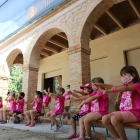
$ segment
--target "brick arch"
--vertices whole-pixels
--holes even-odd
[[[16,58],[19,54],[19,53],[23,53],[22,52],[21,50],[17,48],[18,49],[15,49],[10,52],[9,53],[6,59],[7,65],[9,69],[10,72],[12,66],[13,65]]]
[[[68,43],[69,47],[73,45],[73,38],[71,33],[68,27],[65,25],[61,23],[52,23],[51,25],[45,26],[41,29],[40,28],[40,33],[38,35],[37,39],[34,43],[32,47],[30,46],[28,51],[28,53],[29,51],[28,56],[25,57],[29,60],[26,60],[27,67],[30,66],[28,67],[38,68],[38,66],[40,54],[47,41],[53,36],[58,33],[63,32],[66,34],[68,41]]]
[[[77,44],[79,44],[81,43],[81,47],[86,48],[88,49],[89,47],[89,42],[91,33],[94,26],[94,25],[101,16],[104,13],[110,8],[114,5],[121,2],[126,1],[124,0],[97,0],[92,2],[94,3],[92,5],[91,3],[88,9],[84,15],[81,21],[82,21],[80,26],[82,27],[80,28],[79,29],[78,33],[76,37],[77,39],[78,37]]]

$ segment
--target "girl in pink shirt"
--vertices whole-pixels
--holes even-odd
[[[9,114],[9,112],[16,110],[16,103],[14,102],[15,98],[15,93],[14,93],[11,91],[8,95],[6,99],[4,100],[8,102],[9,102],[9,109],[3,109],[2,111],[2,115],[0,112],[0,120],[1,124],[3,124],[7,123],[7,114]]]
[[[55,98],[55,109],[51,111],[50,111],[46,114],[48,118],[49,117],[55,124],[56,126],[56,130],[55,128],[56,132],[60,127],[60,125],[59,125],[57,120],[54,118],[58,115],[59,115],[64,112],[64,103],[65,99],[63,95],[65,91],[64,88],[58,88],[57,93],[58,94],[50,93],[49,97],[50,95],[51,98]]]
[[[93,86],[92,87],[94,91],[93,93],[87,96],[83,97],[80,98],[86,100],[80,104],[78,108],[79,108],[79,111],[83,106],[83,105],[91,102],[91,108],[90,110],[91,112],[82,117],[79,121],[80,131],[80,136],[76,139],[74,140],[86,140],[84,139],[89,140],[87,139],[91,140],[92,139],[91,136],[91,127],[90,123],[93,122],[95,122],[97,120],[102,119],[103,116],[107,114],[108,114],[109,106],[109,100],[108,95],[104,95],[102,91],[98,88],[95,86],[94,85],[95,82],[102,83],[104,83],[103,79],[99,77],[95,78],[92,79],[92,84]],[[85,129],[86,131],[86,139],[85,136]]]
[[[123,68],[122,68],[120,72],[122,83],[123,81],[124,85],[116,87],[112,85],[102,85],[97,83],[96,86],[100,87],[101,86],[105,88],[106,90],[103,91],[105,95],[106,94],[120,92],[122,97],[121,96],[121,100],[120,107],[121,111],[113,112],[103,117],[103,123],[114,136],[117,140],[127,140],[126,134],[123,126],[121,123],[135,122],[140,121],[140,79],[137,70],[132,66],[127,66]]]
[[[80,111],[81,112],[79,112],[73,116],[71,122],[72,120],[72,124],[73,132],[72,134],[68,136],[68,139],[76,138],[79,137],[79,134],[76,133],[76,121],[79,121],[80,117],[81,118],[90,112],[90,110],[91,104],[89,103],[85,104],[84,104]],[[92,93],[93,92],[92,87],[92,85],[88,83],[87,85],[86,83],[86,85],[79,87],[85,91],[83,92],[81,92],[74,90],[75,93],[72,93],[70,90],[68,93],[74,96],[75,97],[77,98],[71,98],[72,101],[80,101],[84,102],[86,100],[81,99],[83,100],[79,99],[84,96],[86,96]],[[78,93],[82,95],[82,96],[77,95],[76,93]]]
[[[43,107],[47,107],[49,105],[50,101],[49,92],[50,94],[50,89],[48,87],[48,92],[45,90],[43,90],[44,95],[43,96],[43,101],[42,105]]]
[[[35,125],[34,120],[35,115],[39,113],[41,113],[42,107],[42,101],[43,97],[42,96],[42,92],[38,91],[37,90],[34,96],[33,94],[34,101],[31,103],[26,102],[26,104],[31,105],[33,105],[33,110],[29,110],[25,112],[26,117],[28,121],[25,125],[26,126],[34,127],[33,126]],[[30,118],[31,115],[31,120]]]

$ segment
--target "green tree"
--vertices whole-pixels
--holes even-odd
[[[13,65],[11,68],[10,77],[8,90],[10,93],[11,90],[17,94],[18,93],[22,91],[22,84],[23,76],[23,72],[20,66],[16,65]]]

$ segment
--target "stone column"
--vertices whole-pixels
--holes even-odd
[[[70,47],[68,50],[69,59],[70,69],[70,85],[72,90],[77,89],[75,90],[80,90],[80,86],[91,82],[90,64],[90,52],[91,52],[90,48],[87,49],[81,48],[81,45],[75,45],[77,46]],[[72,107],[72,111],[75,110],[75,107],[76,109],[79,103],[74,103]]]
[[[32,102],[33,100],[32,94],[35,93],[36,89],[37,90],[38,74],[38,68],[29,67],[31,66],[29,65],[23,65],[23,80],[22,91],[25,92],[25,100],[28,102]],[[25,110],[33,109],[32,108],[32,106],[26,106],[25,104]]]

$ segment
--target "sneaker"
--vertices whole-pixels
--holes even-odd
[[[75,139],[72,140],[87,140],[84,138],[79,137]]]
[[[2,124],[6,124],[8,122],[3,120],[1,123]]]
[[[17,120],[13,123],[15,124],[19,124],[20,122],[20,120]]]
[[[57,125],[55,131],[60,130],[58,129],[62,126],[59,125],[58,127]]]
[[[68,136],[68,140],[69,139],[77,138],[81,135],[77,134],[72,133],[72,134]]]

